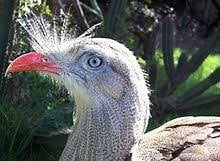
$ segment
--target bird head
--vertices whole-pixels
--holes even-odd
[[[102,99],[120,99],[134,84],[132,79],[136,79],[136,84],[141,74],[140,69],[131,51],[130,51],[123,45],[111,39],[99,38],[84,38],[82,39],[63,43],[58,45],[61,46],[51,53],[36,52],[32,52],[22,55],[14,60],[7,69],[6,73],[26,71],[37,71],[45,73],[56,79],[67,88],[71,95],[79,99],[80,103],[102,103]]]

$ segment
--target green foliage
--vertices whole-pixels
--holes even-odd
[[[107,13],[104,18],[104,24],[103,28],[104,32],[103,34],[108,37],[113,38],[114,36],[114,35],[118,29],[120,22],[122,22],[123,18],[123,13],[124,15],[125,11],[127,0],[119,0],[121,1],[116,0],[112,0],[111,4]]]
[[[159,98],[154,98],[156,97],[154,94],[152,100],[157,99],[163,104],[160,107],[160,114],[158,114],[157,119],[151,119],[149,123],[148,130],[151,130],[155,128],[172,119],[185,115],[212,115],[219,116],[220,114],[219,108],[220,98],[220,81],[219,83],[220,55],[218,54],[210,54],[194,73],[192,73],[188,79],[178,86],[178,88],[169,96],[163,99]],[[164,65],[163,53],[160,51],[156,51],[156,58],[158,74],[155,89],[162,89],[164,82],[170,81],[165,70]],[[176,48],[173,55],[174,59],[174,66],[177,67],[182,52],[180,48]],[[139,63],[144,64],[147,62],[142,59]],[[193,54],[188,53],[188,58],[192,57]],[[179,100],[182,103],[179,106]],[[202,82],[204,84],[201,86]],[[160,103],[159,101],[155,103]],[[151,112],[155,112],[155,110]]]
[[[220,66],[220,58],[219,54],[215,54],[215,55],[210,54],[201,65],[185,82],[180,85],[176,91],[172,94],[171,98],[174,98],[184,93],[194,86],[199,82],[200,82],[206,78],[216,69]],[[161,88],[164,82],[165,82],[168,80],[164,66],[163,55],[161,51],[157,51],[156,56],[157,65],[158,73],[158,77],[161,79],[158,79],[156,84],[156,88]],[[216,83],[218,84],[215,84],[203,93],[201,96],[207,96],[211,94],[220,94],[220,83]],[[182,51],[178,48],[177,47],[174,51],[174,65],[176,66],[178,65],[178,61]],[[192,54],[189,53],[188,55],[190,58]]]
[[[26,73],[25,76],[26,79],[22,79],[22,82],[19,83],[24,89],[26,93],[23,97],[22,102],[13,101],[0,107],[0,154],[2,154],[2,160],[11,161],[16,160],[31,161],[38,160],[42,160],[53,161],[57,161],[63,147],[51,146],[54,144],[50,142],[48,143],[38,139],[38,135],[46,135],[53,131],[56,131],[64,127],[70,127],[72,123],[72,106],[69,106],[69,98],[66,92],[64,90],[61,96],[59,91],[63,89],[58,86],[46,77],[35,73]],[[42,140],[50,140],[48,137]],[[64,138],[63,141],[64,143],[66,138]]]
[[[38,153],[40,146],[39,147],[34,145],[33,140],[34,136],[33,135],[35,129],[30,129],[30,127],[29,127],[33,120],[31,117],[27,117],[28,110],[25,110],[25,108],[20,109],[19,107],[5,107],[1,106],[0,109],[0,124],[1,122],[0,131],[0,159],[4,161],[8,161],[27,160],[34,160],[34,155],[35,157],[37,153],[39,158],[43,159],[45,157],[49,158],[49,154],[42,152]]]
[[[167,17],[163,20],[162,27],[162,48],[164,61],[165,67],[167,74],[167,75],[172,82],[174,75],[175,71],[173,59],[173,23],[171,19],[172,18]]]
[[[29,135],[26,128],[22,128],[25,127],[25,126],[17,114],[17,112],[15,116],[13,112],[15,112],[10,110],[10,113],[7,113],[2,107],[0,110],[1,125],[0,130],[0,143],[1,141],[0,151],[2,158],[2,160],[14,160],[19,157],[20,154],[23,154],[24,149],[26,149],[28,145],[31,140],[31,135]],[[14,119],[11,119],[11,115],[12,117]],[[19,136],[22,135],[22,137]],[[19,147],[20,149],[17,148]]]
[[[186,81],[185,83],[181,84],[178,88],[178,90],[174,92],[174,95],[180,95],[184,93],[192,87],[196,85],[199,81],[200,82],[209,76],[213,71],[219,67],[220,67],[220,58],[219,54],[215,54],[217,55],[209,55],[206,59],[201,65],[198,69],[198,70],[193,73]],[[203,93],[201,96],[206,96],[214,94],[220,94],[220,82],[216,84],[215,84]]]
[[[1,123],[0,130],[0,160],[5,161],[15,161],[19,160],[26,161],[38,160],[57,161],[62,151],[62,147],[52,146],[51,147],[52,143],[48,144],[49,139],[50,138],[46,137],[47,143],[38,140],[37,137],[37,132],[39,132],[39,126],[43,124],[37,126],[33,126],[33,121],[34,123],[37,111],[28,110],[23,107],[0,107],[0,125]],[[50,127],[45,128],[49,133]],[[58,123],[60,120],[55,121]],[[47,122],[47,126],[50,122]],[[66,137],[63,141],[65,142]],[[49,125],[52,126],[52,124]]]
[[[52,13],[48,5],[47,5],[45,0],[20,0],[19,2],[19,6],[18,13],[20,18],[22,14],[23,15],[26,11],[30,11],[30,7],[32,10],[36,10],[41,13],[45,13],[43,14],[46,15],[51,16],[52,14]]]

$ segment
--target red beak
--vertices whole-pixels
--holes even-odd
[[[39,71],[43,72],[56,74],[59,75],[59,72],[60,66],[55,63],[49,59],[49,58],[44,55],[40,53],[34,52],[29,52],[31,53],[24,54],[20,56],[13,61],[12,62],[8,67],[5,74],[6,75],[9,73],[15,72],[28,71]]]

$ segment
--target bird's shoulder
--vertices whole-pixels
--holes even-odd
[[[166,123],[160,127],[143,135],[135,146],[132,151],[133,152],[132,156],[133,160],[146,161],[144,160],[164,161],[172,160],[179,161],[193,161],[200,160],[198,161],[220,160],[220,117],[183,117],[176,119],[172,120]]]

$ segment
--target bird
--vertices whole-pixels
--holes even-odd
[[[29,41],[34,51],[19,56],[11,62],[6,71],[6,75],[9,73],[28,71],[36,71],[44,74],[57,81],[57,83],[63,86],[68,90],[69,94],[74,100],[76,108],[75,116],[76,120],[59,160],[62,161],[172,161],[215,161],[220,160],[220,117],[208,116],[193,117],[193,116],[182,117],[172,120],[157,128],[149,132],[145,133],[150,115],[150,102],[149,98],[150,92],[149,86],[145,80],[145,75],[132,52],[123,44],[108,38],[98,38],[93,35],[96,25],[92,27],[78,37],[69,33],[59,34],[54,31],[48,22],[34,15],[25,17],[20,23],[29,34]]]

